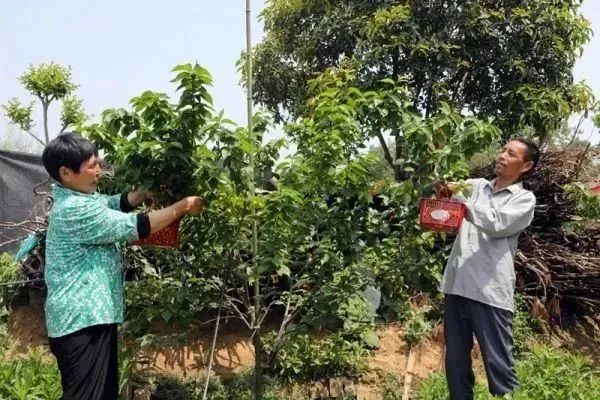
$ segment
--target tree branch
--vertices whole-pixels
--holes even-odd
[[[453,105],[456,106],[456,102],[459,97],[460,96],[461,96],[467,80],[469,75],[469,74],[468,70],[463,76],[453,96],[452,101]],[[461,112],[464,105],[464,99],[461,99],[461,106],[456,108],[457,112]]]
[[[382,148],[384,152],[384,156],[387,161],[392,169],[394,168],[394,158],[392,158],[391,154],[389,149],[381,131],[377,131],[376,134],[380,142]]]
[[[577,167],[575,174],[575,180],[577,181],[579,178],[579,176],[584,160],[591,145],[591,143],[588,143],[587,147],[586,147],[584,152],[582,154]]]
[[[44,142],[31,132],[29,131],[24,131],[27,133],[31,136],[39,143],[43,146],[45,147],[46,145]]]
[[[9,240],[4,242],[0,242],[0,248],[2,248],[2,247],[10,244],[19,242],[26,238],[28,236],[23,236],[18,238]]]
[[[33,191],[34,195],[47,195],[48,193],[49,192],[44,192],[38,191],[39,188],[45,184],[51,182],[51,178],[52,179],[49,175],[45,180],[39,183],[34,186]]]
[[[582,115],[579,120],[577,125],[575,129],[572,137],[566,147],[569,147],[575,140],[577,136],[581,125],[586,116],[587,112],[587,109]]]
[[[46,223],[42,221],[37,221],[25,220],[27,221],[18,222],[20,223],[10,222],[0,223],[0,227],[11,228],[18,228],[31,232],[35,233],[39,231],[34,228],[29,228],[26,226],[31,225],[36,225],[40,227],[45,227]]]
[[[238,315],[239,319],[243,321],[244,323],[248,328],[248,329],[252,329],[252,326],[250,322],[246,319],[246,315],[237,307],[231,299],[230,298],[229,304],[234,310]]]

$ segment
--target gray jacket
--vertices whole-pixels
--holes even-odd
[[[515,283],[514,256],[517,250],[519,234],[530,225],[533,218],[536,199],[532,192],[524,189],[521,183],[516,183],[499,192],[493,193],[494,182],[483,179],[468,180],[473,186],[471,193],[464,201],[468,211],[459,231],[446,267],[441,284],[441,289],[444,293],[458,295],[496,307],[514,312],[514,297]]]

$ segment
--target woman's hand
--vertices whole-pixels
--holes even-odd
[[[197,215],[203,210],[204,206],[204,202],[202,198],[198,196],[189,196],[184,199],[186,202],[186,213],[189,215]]]
[[[197,215],[204,209],[204,203],[201,197],[197,196],[189,196],[165,208],[149,212],[148,215],[152,234],[163,229],[175,220],[184,216],[185,215]]]

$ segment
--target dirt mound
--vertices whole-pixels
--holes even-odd
[[[370,370],[356,384],[356,392],[360,400],[381,400],[381,385],[387,376],[394,375],[401,383],[405,377],[409,351],[409,347],[404,339],[403,330],[400,325],[392,324],[379,328],[380,345],[378,349],[372,352],[367,361]],[[182,344],[169,346],[148,353],[156,370],[162,373],[187,376],[202,373],[206,370],[213,330],[209,328],[188,332]],[[238,373],[253,366],[254,360],[254,350],[248,334],[240,330],[240,327],[232,324],[223,326],[218,337],[213,366],[216,373],[222,376]],[[43,306],[25,306],[15,309],[11,316],[10,332],[15,344],[14,353],[25,353],[30,347],[47,345]],[[433,372],[442,371],[443,345],[440,339],[441,335],[439,330],[435,338],[426,340],[414,348],[415,362],[413,373],[413,387],[417,387],[419,382]],[[476,349],[473,354],[476,358],[475,365],[478,377],[484,376],[480,358]]]

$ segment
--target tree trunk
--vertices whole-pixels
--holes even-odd
[[[253,341],[255,356],[255,363],[253,379],[253,389],[252,400],[262,400],[263,396],[263,381],[262,358],[263,354],[260,326],[254,333]]]
[[[400,73],[399,58],[400,60],[400,50],[398,46],[394,48],[392,59],[393,67],[392,65],[393,71],[392,69],[393,79],[397,79]]]
[[[253,288],[254,302],[254,307],[252,320],[253,338],[253,342],[255,350],[255,363],[253,393],[253,400],[262,400],[262,356],[263,354],[261,338],[261,319],[260,274],[258,262],[258,230],[256,210],[253,200],[255,196],[255,180],[251,178],[250,185],[250,193],[252,221],[252,262],[255,273]],[[252,141],[255,139],[255,135],[252,122],[253,110],[252,61],[251,24],[251,0],[246,0],[246,52],[247,100],[247,114],[248,134]],[[249,156],[249,163],[254,177],[255,165],[255,155],[253,150]]]
[[[396,182],[402,182],[404,179],[404,175],[402,171],[400,170],[399,166],[395,166],[394,169],[394,178]]]
[[[402,400],[409,400],[410,398],[412,379],[413,381],[413,374],[414,366],[416,358],[416,347],[420,345],[411,345],[409,351],[406,370],[405,374],[404,385],[404,389],[403,393]]]
[[[47,145],[50,141],[49,137],[48,124],[48,114],[49,102],[42,100],[43,112],[43,119],[45,138],[45,144]]]
[[[395,160],[397,160],[401,157],[403,150],[403,146],[402,139],[400,136],[400,131],[397,127],[392,130],[392,135],[395,140]],[[403,170],[403,165],[399,164],[393,165],[394,173],[394,178],[396,182],[402,182],[408,178]]]

